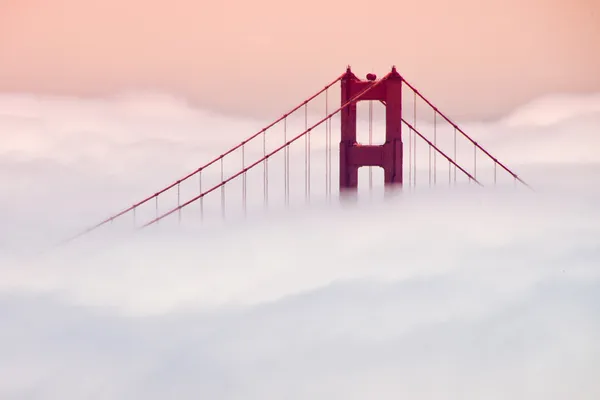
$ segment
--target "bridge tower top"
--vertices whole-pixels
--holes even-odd
[[[402,78],[394,66],[386,76],[378,80],[374,74],[368,74],[365,80],[358,79],[349,66],[341,80],[341,100],[343,105],[355,98],[350,105],[341,111],[340,171],[340,191],[356,190],[358,183],[358,168],[366,166],[376,166],[384,169],[384,181],[386,186],[401,185],[403,180],[402,108]],[[386,136],[385,143],[381,145],[368,145],[357,143],[357,101],[379,101],[386,106]]]

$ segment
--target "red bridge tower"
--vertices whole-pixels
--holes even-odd
[[[367,91],[354,102],[341,111],[340,173],[340,191],[356,190],[358,185],[358,168],[365,166],[376,166],[384,169],[384,176],[385,186],[402,185],[403,177],[403,146],[401,133],[402,117],[402,78],[393,66],[390,74],[378,81],[373,74],[368,74],[366,82],[357,78],[348,66],[345,76],[341,79],[341,104],[345,104],[370,86],[375,85],[373,89]],[[357,143],[357,102],[365,100],[379,100],[386,106],[386,139],[384,145],[365,145]]]

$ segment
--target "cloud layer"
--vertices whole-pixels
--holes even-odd
[[[260,212],[261,188],[257,191],[248,220],[233,213],[224,225],[217,220],[197,224],[197,211],[185,212],[181,227],[175,218],[157,228],[132,234],[129,219],[64,248],[42,254],[36,251],[158,189],[262,127],[265,121],[241,120],[199,111],[170,96],[147,94],[90,100],[4,96],[0,100],[0,129],[5,132],[0,150],[0,177],[5,187],[0,195],[0,390],[0,398],[78,399],[83,398],[276,398],[461,398],[594,399],[600,394],[596,377],[600,368],[600,253],[599,158],[593,150],[600,121],[599,97],[542,99],[495,123],[466,123],[467,130],[532,184],[537,192],[514,190],[510,185],[480,190],[468,188],[407,191],[388,200],[366,194],[356,206],[346,207],[320,199],[316,187],[312,207],[302,207],[303,186],[293,193],[296,204],[288,213],[278,208],[266,214]],[[314,133],[315,174],[321,175],[323,141]],[[241,202],[233,186],[226,197],[234,210]],[[262,169],[248,181],[260,187]],[[301,156],[302,142],[291,154]],[[249,157],[261,153],[259,149],[249,149]],[[557,118],[556,109],[571,111]]]

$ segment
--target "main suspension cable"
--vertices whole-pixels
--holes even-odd
[[[251,164],[243,170],[233,175],[199,195],[191,199],[179,206],[179,208],[185,207],[210,193],[241,175],[246,171],[265,161],[270,157],[291,144],[329,119],[354,102],[366,93],[379,85],[383,80],[388,78],[391,74],[387,74],[385,77],[364,89],[334,111],[311,126],[309,127],[303,132],[293,138],[286,143],[280,146],[269,153],[264,155],[262,158]],[[143,228],[153,224],[158,220],[166,217],[178,210],[175,208],[160,216],[160,217],[149,222],[142,226],[141,228]]]

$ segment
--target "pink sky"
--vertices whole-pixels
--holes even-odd
[[[348,63],[361,76],[372,70],[382,76],[395,63],[402,75],[454,116],[487,117],[502,114],[530,99],[547,93],[600,91],[600,0],[439,0],[344,2],[339,0],[292,2],[269,0],[202,1],[198,0],[143,1],[135,0],[3,0],[0,5],[0,91],[89,95],[110,94],[130,89],[149,89],[176,93],[187,97],[199,106],[232,112],[257,113],[273,117],[318,89],[343,71]]]

